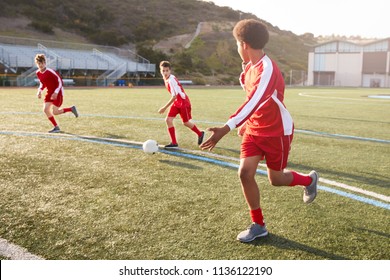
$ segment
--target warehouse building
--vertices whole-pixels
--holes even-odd
[[[331,41],[314,46],[308,57],[308,76],[307,85],[312,86],[339,86],[362,87],[390,87],[390,38],[361,43],[339,40]]]

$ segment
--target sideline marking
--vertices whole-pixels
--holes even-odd
[[[367,141],[372,142],[377,142],[381,143],[390,144],[390,140],[379,139],[373,138],[368,138],[364,137],[354,136],[339,134],[334,134],[323,132],[318,132],[314,131],[306,130],[295,129],[295,132],[299,132],[305,134],[315,135],[324,136],[332,138],[341,138],[353,140]]]
[[[104,138],[92,136],[79,136],[59,133],[57,134],[41,133],[6,131],[0,131],[0,135],[25,136],[33,136],[42,138],[63,139],[67,140],[88,142],[102,144],[111,145],[121,147],[133,148],[142,150],[142,143],[128,140],[115,139],[109,138]],[[164,149],[159,149],[159,152],[187,158],[194,159],[236,169],[240,166],[237,164],[206,157],[205,155],[209,156],[218,157],[231,160],[231,158],[201,151],[196,151],[178,148],[170,150]],[[385,203],[372,199],[367,198],[337,190],[327,187],[318,185],[318,189],[333,193],[372,205],[390,210],[390,204]],[[319,181],[339,187],[354,191],[370,196],[387,201],[390,201],[390,197],[361,189],[341,183],[320,178]],[[257,169],[257,173],[263,175],[267,175],[267,172],[263,170]],[[194,154],[194,153],[205,154],[203,156]]]
[[[381,143],[390,144],[390,140],[363,137],[347,135],[327,133],[328,132],[319,132],[307,130],[297,129],[293,130],[298,133],[314,135],[318,136],[335,138],[344,139],[364,141],[375,142]],[[151,117],[129,116],[104,115],[95,114],[83,114],[82,117],[99,117],[103,118],[124,119],[139,119],[153,121],[164,121],[164,118]],[[0,112],[2,114],[26,115],[30,114],[35,115],[41,115],[41,113],[29,112]],[[226,123],[220,122],[216,122],[204,120],[194,120],[194,122],[199,123],[203,123],[213,125],[223,125]]]
[[[368,95],[368,98],[385,99],[390,99],[390,95]]]
[[[320,94],[318,95],[325,94],[334,94],[334,92],[325,92],[309,93],[301,92],[297,94],[300,96],[314,98],[333,99],[345,100],[362,101],[364,102],[371,101],[375,102],[380,100],[374,100],[374,98],[370,99],[361,99],[344,97],[326,96],[318,96],[313,94]],[[389,104],[385,103],[383,103],[387,105]],[[369,97],[371,96],[366,96]],[[385,98],[388,99],[390,98]]]
[[[26,249],[12,243],[11,243],[4,239],[0,238],[0,256],[3,256],[11,259],[12,260],[44,260],[44,259],[36,255],[29,253]]]

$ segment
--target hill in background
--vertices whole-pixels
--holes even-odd
[[[195,80],[199,83],[226,84],[236,83],[241,63],[232,34],[233,25],[241,18],[257,18],[254,15],[233,10],[227,7],[220,7],[208,2],[193,0],[113,0],[109,1],[101,0],[90,1],[82,0],[77,1],[65,0],[13,0],[12,3],[6,2],[1,4],[0,17],[0,35],[13,36],[39,39],[96,44],[130,48],[135,48],[140,55],[157,64],[163,59],[170,59],[174,64],[175,73]],[[287,78],[291,70],[298,71],[307,71],[307,58],[310,45],[316,44],[315,38],[310,34],[298,36],[288,31],[283,31],[267,22],[262,21],[268,26],[270,33],[270,41],[266,47],[267,54],[276,61]]]

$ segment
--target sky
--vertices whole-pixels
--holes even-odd
[[[235,10],[251,13],[277,27],[282,30],[290,31],[297,35],[301,35],[305,33],[311,33],[317,36],[337,35],[344,36],[360,36],[363,38],[390,38],[390,14],[388,8],[389,0],[326,0],[324,1],[312,0],[210,0],[203,0],[213,2],[219,6],[228,6]]]

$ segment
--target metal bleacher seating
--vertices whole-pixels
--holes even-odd
[[[96,81],[99,86],[107,85],[107,80],[114,81],[120,78],[127,73],[155,74],[155,64],[152,64],[147,60],[135,54],[129,50],[124,50],[113,48],[102,47],[91,45],[89,49],[84,49],[53,47],[47,47],[40,43],[33,45],[23,45],[3,43],[0,42],[0,64],[2,64],[11,72],[16,73],[20,73],[22,68],[23,72],[17,77],[17,86],[29,86],[34,84],[36,67],[34,62],[34,58],[37,53],[42,53],[46,54],[48,67],[62,71],[72,71],[76,70],[89,71],[91,70],[100,73]]]

